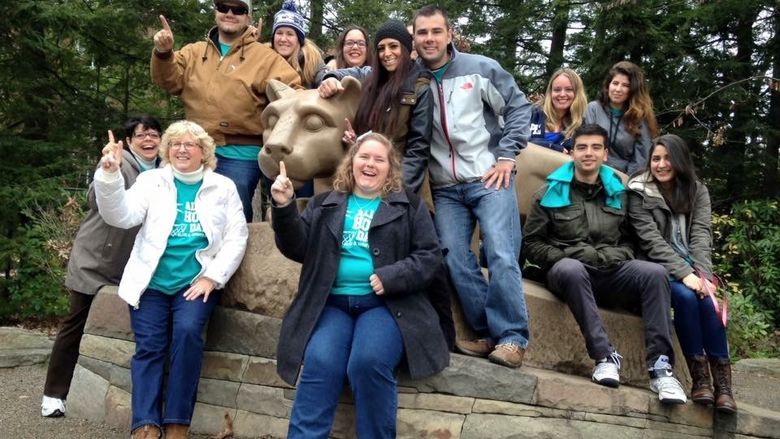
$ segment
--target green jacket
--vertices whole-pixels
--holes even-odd
[[[643,173],[632,178],[629,182],[629,213],[632,226],[637,236],[641,252],[640,257],[660,264],[666,268],[670,275],[679,280],[694,272],[693,267],[673,249],[670,243],[672,239],[672,213],[655,183],[649,180],[649,173]],[[696,194],[690,212],[686,217],[688,250],[695,267],[699,268],[709,276],[712,272],[711,254],[712,244],[711,219],[711,203],[707,187],[698,181]]]
[[[626,222],[627,216],[627,195],[624,191],[621,195],[621,208],[617,209],[606,205],[605,193],[600,182],[592,185],[574,181],[570,190],[570,205],[558,208],[544,208],[539,202],[549,186],[544,186],[535,194],[524,228],[524,251],[529,261],[546,270],[558,261],[566,257],[576,259],[588,265],[598,268],[609,268],[634,257],[633,251]]]

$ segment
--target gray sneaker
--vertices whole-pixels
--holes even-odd
[[[652,391],[656,392],[661,403],[666,404],[685,404],[687,401],[687,396],[680,382],[673,376],[671,363],[669,364],[667,356],[661,355],[655,363],[651,373],[650,387]]]
[[[597,362],[592,374],[592,379],[595,383],[609,387],[617,388],[620,383],[619,371],[620,367],[620,359],[623,357],[615,351],[610,356],[603,358]]]

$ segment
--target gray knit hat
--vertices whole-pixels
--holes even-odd
[[[279,27],[289,27],[295,30],[301,45],[303,45],[306,34],[304,17],[298,12],[294,0],[285,0],[281,10],[276,13],[274,17],[274,21],[272,29],[272,34],[274,34]]]
[[[404,23],[398,20],[390,19],[383,24],[377,31],[374,40],[374,44],[378,45],[381,40],[385,38],[390,38],[398,40],[402,45],[406,47],[410,53],[412,49],[412,38]]]

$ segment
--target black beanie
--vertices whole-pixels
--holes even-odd
[[[391,19],[385,22],[377,31],[375,36],[374,43],[378,45],[381,40],[385,38],[390,38],[398,40],[410,53],[412,50],[412,38],[404,23],[398,20]]]

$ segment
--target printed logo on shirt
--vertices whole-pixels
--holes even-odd
[[[359,208],[352,219],[353,220],[351,230],[345,230],[343,236],[342,247],[346,248],[356,246],[368,249],[368,233],[375,211],[371,210],[367,211],[361,208]]]
[[[469,90],[474,88],[474,86],[472,82],[465,82],[460,88],[464,90]]]
[[[530,123],[530,131],[532,136],[535,135],[541,135],[541,124]]]
[[[182,212],[182,204],[177,202],[177,212],[184,215],[176,216],[183,218],[184,223],[176,223],[173,228],[171,234],[172,237],[177,237],[184,238],[205,236],[196,210],[194,202],[189,201],[184,204],[184,209]]]

